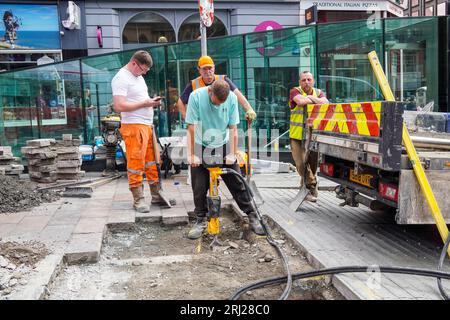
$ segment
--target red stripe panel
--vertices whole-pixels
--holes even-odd
[[[378,137],[380,133],[379,125],[378,124],[378,120],[374,111],[373,112],[372,104],[370,103],[362,103],[361,105],[367,119],[367,125],[371,136]]]
[[[337,122],[332,130],[332,132],[335,132],[340,133],[339,127]]]
[[[342,107],[344,112],[347,119],[347,124],[349,132],[349,133],[354,134],[359,134],[357,126],[357,120],[355,115],[350,104],[342,104]]]
[[[335,104],[330,104],[328,107],[326,112],[324,116],[324,119],[322,119],[317,129],[318,130],[324,130],[329,120],[332,116],[334,113],[336,106]]]
[[[307,125],[310,126],[311,126],[313,122],[317,117],[319,113],[320,109],[320,105],[318,104],[315,104],[311,113],[310,117],[308,117],[307,121]]]

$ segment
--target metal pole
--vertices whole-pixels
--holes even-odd
[[[87,143],[87,131],[86,112],[86,105],[84,89],[83,72],[82,59],[79,59],[80,80],[80,88],[81,92],[80,96],[81,96],[82,119],[83,133],[83,137],[84,143]]]
[[[201,42],[201,54],[202,56],[206,56],[207,54],[207,33],[206,26],[204,26],[202,22],[200,22],[200,26]]]
[[[100,134],[101,126],[100,115],[100,111],[99,94],[98,83],[95,83],[96,90],[97,114],[97,118],[98,130],[99,130],[98,134]]]

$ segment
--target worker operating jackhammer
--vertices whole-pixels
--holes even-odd
[[[236,157],[238,136],[237,135],[237,124],[239,124],[238,104],[236,95],[231,91],[227,81],[217,80],[210,86],[201,88],[191,93],[186,118],[188,126],[188,159],[192,169],[192,184],[196,218],[196,222],[187,235],[190,240],[200,238],[206,229],[207,225],[206,217],[208,212],[207,197],[207,192],[210,186],[210,173],[207,168],[215,167],[232,169],[239,172],[239,168]],[[258,218],[244,184],[234,175],[228,174],[221,177],[241,210],[248,215],[250,227],[257,235],[264,235],[264,230]]]

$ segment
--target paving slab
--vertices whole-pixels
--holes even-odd
[[[74,229],[73,233],[76,234],[102,233],[104,232],[106,221],[107,223],[107,218],[105,218],[81,217]]]
[[[16,224],[21,222],[22,221],[24,217],[28,215],[28,213],[24,212],[18,212],[16,213],[5,213],[0,214],[0,224],[8,224],[12,223]]]
[[[64,260],[68,265],[76,264],[89,263],[94,263],[98,261],[100,254],[104,233],[100,232],[101,233],[87,233],[73,234],[68,246],[65,251]]]
[[[49,221],[51,217],[49,216],[28,216],[23,218],[9,234],[9,236],[23,236],[32,237],[36,234],[41,232],[45,227]]]
[[[150,208],[150,212],[146,213],[140,213],[136,212],[136,222],[153,223],[158,223],[162,221],[162,212],[159,206],[151,205]]]
[[[174,208],[163,209],[161,210],[162,216],[162,221],[163,225],[169,226],[180,225],[184,225],[189,223],[189,217],[185,208],[183,207],[172,207]]]

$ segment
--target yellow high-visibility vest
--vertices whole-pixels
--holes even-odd
[[[199,88],[207,86],[206,85],[204,82],[202,77],[200,76],[195,79],[191,80],[192,87],[193,91]],[[225,79],[225,75],[215,75],[215,80],[223,80]]]
[[[290,139],[303,140],[304,113],[304,108],[307,106],[303,106],[295,105],[297,106],[290,110],[290,124],[289,135]],[[307,96],[307,93],[304,92],[301,88],[302,87],[296,87],[296,90],[303,96]],[[318,90],[315,88],[313,88],[313,94],[311,94],[315,97],[318,97]]]

